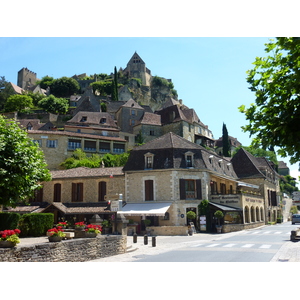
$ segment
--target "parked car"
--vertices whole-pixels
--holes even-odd
[[[300,214],[293,214],[292,217],[292,224],[299,223],[300,223]]]

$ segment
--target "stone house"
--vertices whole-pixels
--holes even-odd
[[[237,140],[238,139],[231,136],[228,136],[230,147],[229,151],[230,151],[231,154],[233,154],[235,149],[241,146],[242,144]],[[219,155],[223,155],[223,139],[221,136],[219,139],[215,141],[215,150]]]
[[[148,218],[151,222],[153,234],[166,234],[186,234],[187,226],[189,221],[186,216],[187,212],[191,210],[198,213],[197,207],[203,199],[209,199],[211,207],[209,226],[213,232],[216,221],[213,217],[213,212],[220,209],[225,213],[224,221],[224,232],[239,230],[249,227],[261,226],[261,209],[263,205],[263,198],[257,206],[260,214],[258,219],[253,220],[248,217],[246,194],[239,193],[242,185],[248,185],[248,189],[257,189],[255,185],[240,182],[229,160],[225,159],[206,149],[171,132],[166,134],[132,150],[128,161],[123,170],[125,174],[125,198],[126,204],[119,213],[136,224],[135,230],[139,233],[146,229],[143,220]]]
[[[43,211],[46,212],[53,212],[56,221],[62,218],[72,220],[89,222],[91,218],[97,215],[102,219],[112,216],[111,202],[119,200],[120,195],[124,194],[124,174],[121,167],[109,168],[92,168],[80,167],[75,169],[51,171],[52,180],[48,182],[44,182],[42,190],[38,190],[39,196],[34,201],[45,202],[49,204]]]
[[[30,130],[28,130],[28,136],[36,142],[38,143],[44,154],[49,170],[61,169],[60,164],[68,158],[71,157],[74,151],[79,148],[88,154],[104,154],[106,153],[119,154],[127,151],[127,141],[119,137],[105,136],[93,134],[76,132],[60,131],[31,130]]]
[[[237,175],[243,182],[258,186],[258,193],[263,196],[264,202],[264,219],[266,224],[269,222],[276,222],[277,218],[281,213],[281,208],[280,204],[281,200],[280,186],[279,185],[280,175],[276,172],[274,163],[270,162],[264,157],[255,157],[243,148],[240,148],[239,150],[231,160],[231,162]],[[249,201],[257,204],[257,200],[252,200]],[[255,218],[254,211],[251,211],[251,215]],[[254,210],[254,206],[251,204],[251,210]]]

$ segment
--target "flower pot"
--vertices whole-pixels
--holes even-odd
[[[75,231],[84,231],[85,229],[85,227],[75,227]]]
[[[61,242],[62,241],[62,237],[58,236],[49,236],[48,238],[49,242]]]
[[[16,243],[10,241],[4,240],[6,241],[0,241],[0,248],[12,248],[16,246]]]
[[[218,233],[222,233],[222,226],[216,226],[217,232]]]
[[[85,232],[85,237],[88,238],[95,238],[97,235],[97,233],[93,232]]]

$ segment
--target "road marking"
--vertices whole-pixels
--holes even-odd
[[[191,247],[199,247],[204,244],[198,244],[190,246]]]
[[[215,247],[221,244],[212,244],[205,247]]]
[[[254,235],[255,234],[261,233],[259,231],[255,231],[255,232],[250,233]]]
[[[267,249],[271,247],[271,245],[263,245],[258,248],[260,248]]]
[[[246,244],[241,247],[245,248],[249,248],[255,245],[253,244]]]
[[[263,232],[266,234],[270,233],[272,231],[265,231],[267,232]]]
[[[283,232],[279,231],[277,232],[273,233],[275,234],[281,234]]]
[[[222,246],[224,247],[232,247],[236,245],[237,244],[228,244],[226,245]]]

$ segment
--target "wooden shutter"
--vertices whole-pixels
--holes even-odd
[[[153,185],[153,180],[145,180],[145,201],[149,201],[154,200]]]
[[[54,197],[53,202],[61,202],[61,184],[58,183],[54,185]]]
[[[196,190],[197,196],[196,194],[196,199],[202,199],[202,193],[201,180],[199,179],[197,180],[196,181]]]
[[[72,202],[76,202],[77,196],[77,184],[76,183],[72,183]]]
[[[83,183],[78,183],[78,190],[79,188],[78,195],[79,193],[78,197],[79,195],[78,200],[79,202],[83,202]]]
[[[180,199],[184,200],[185,199],[186,199],[185,185],[185,181],[184,179],[180,179],[179,181],[180,193]]]
[[[106,194],[106,182],[102,181],[98,183],[98,201],[105,201],[105,198],[104,198]]]

